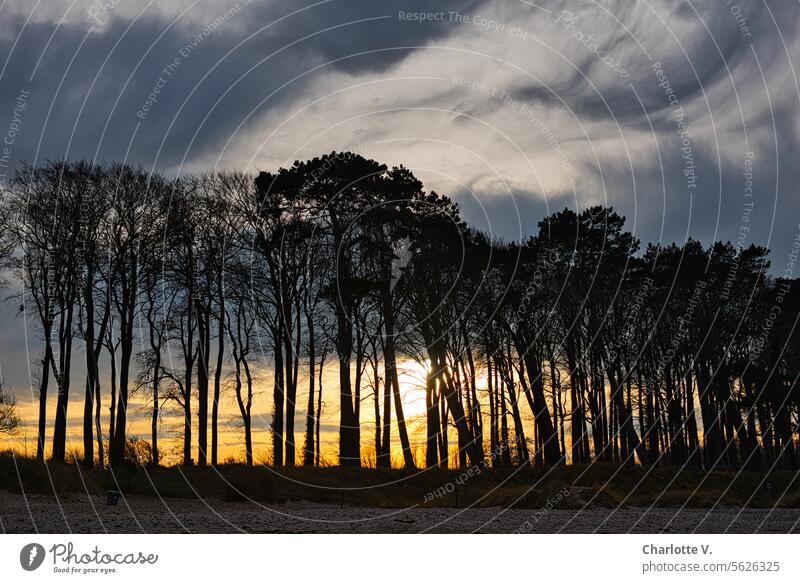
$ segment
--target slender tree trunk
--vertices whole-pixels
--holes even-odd
[[[107,296],[104,313],[97,337],[95,342],[88,344],[87,348],[90,348],[91,352],[93,371],[93,385],[95,409],[95,428],[97,439],[98,463],[99,467],[103,470],[105,464],[101,414],[102,410],[101,403],[101,386],[99,368],[99,361],[104,345],[104,339],[106,335],[111,312],[111,299]]]
[[[154,363],[152,381],[152,394],[153,404],[151,420],[151,439],[153,462],[157,466],[160,461],[160,457],[158,441],[159,399],[160,401],[159,386],[161,354],[159,349],[154,352],[155,359]]]
[[[315,435],[316,449],[315,466],[320,467],[320,454],[321,450],[320,433],[320,427],[323,403],[322,399],[323,385],[323,374],[325,355],[324,350],[320,361],[318,383],[316,416],[315,421]]]
[[[474,466],[484,464],[483,452],[478,448],[474,438],[467,424],[464,410],[453,385],[453,381],[446,366],[445,352],[440,341],[436,341],[432,347],[434,352],[432,362],[438,373],[440,390],[443,394],[455,424],[457,432],[462,435],[462,442],[468,445],[468,456],[470,464]],[[433,332],[435,338],[441,339],[443,336],[441,328],[435,322]]]
[[[721,448],[719,432],[719,418],[718,413],[715,409],[713,401],[713,395],[708,371],[705,363],[699,363],[696,376],[698,383],[698,391],[704,430],[705,454],[705,460],[706,468],[710,470],[717,466],[720,460]]]
[[[93,374],[88,374],[85,380],[84,410],[83,413],[83,462],[85,466],[92,467],[94,464],[94,400],[95,392]],[[87,355],[87,361],[92,358]]]
[[[440,390],[439,393],[440,426],[439,431],[439,449],[440,467],[443,469],[449,469],[449,446],[448,431],[449,411],[444,391]]]
[[[192,437],[192,413],[191,406],[193,371],[193,367],[195,358],[194,349],[194,310],[195,312],[193,293],[189,293],[187,298],[186,319],[186,340],[183,346],[184,360],[184,385],[183,389],[184,425],[183,456],[183,464],[187,466],[193,465],[193,461],[191,453]],[[191,280],[187,289],[191,290]],[[193,264],[193,259],[190,259],[190,264]]]
[[[102,410],[101,405],[101,385],[98,377],[95,382],[95,428],[97,435],[98,466],[101,470],[105,467],[104,448],[103,444],[102,425],[101,414]]]
[[[315,411],[315,345],[315,329],[312,315],[307,313],[307,323],[309,342],[308,346],[309,364],[309,390],[306,419],[305,439],[303,461],[303,466],[310,466],[314,465],[315,455],[315,446],[314,425],[316,412]]]
[[[284,438],[285,442],[284,459],[284,465],[295,466],[295,445],[294,434],[296,387],[296,375],[294,375],[296,354],[294,343],[293,333],[301,334],[299,329],[292,331],[299,326],[291,326],[292,315],[289,303],[284,300],[284,310],[283,319],[284,323],[283,334],[284,347],[285,387],[284,397],[285,401],[285,423]]]
[[[381,434],[382,426],[380,412],[380,407],[381,403],[380,396],[380,381],[378,355],[376,350],[373,355],[374,359],[372,364],[373,374],[372,387],[373,385],[374,421],[374,438],[375,460],[376,467],[381,467],[379,461],[382,451]]]
[[[246,414],[243,418],[244,429],[245,433],[245,443],[246,465],[249,466],[253,466],[253,451],[252,436],[251,423],[250,404],[248,403]]]
[[[393,388],[393,394],[399,434],[401,442],[401,447],[403,454],[405,468],[413,468],[415,467],[406,426],[396,369],[392,370],[392,379],[391,383]]]
[[[197,367],[198,395],[198,465],[203,466],[207,464],[208,446],[208,415],[210,344],[210,307],[202,305],[198,314],[198,362]]]
[[[337,349],[339,356],[340,416],[339,462],[343,466],[360,466],[360,458],[357,427],[353,399],[353,392],[351,380],[351,360],[353,344],[352,331],[352,322],[340,307],[337,309],[338,315]]]
[[[572,463],[576,464],[588,462],[584,454],[583,443],[585,438],[584,407],[580,393],[581,389],[580,384],[580,372],[576,361],[575,354],[576,350],[574,340],[571,335],[567,339],[566,345],[567,361],[570,374],[571,437]]]
[[[273,349],[274,355],[274,373],[275,377],[273,393],[273,400],[274,406],[272,426],[273,446],[273,465],[277,467],[283,466],[284,462],[283,449],[284,442],[283,438],[284,422],[284,394],[285,389],[284,380],[284,366],[282,342],[282,338],[284,333],[282,317],[279,316],[275,332]]]
[[[486,360],[487,372],[487,388],[489,401],[490,431],[490,449],[493,463],[495,463],[498,445],[496,414],[497,407],[494,386],[494,370],[492,364],[492,359],[487,345],[487,356]]]
[[[619,418],[620,431],[631,446],[632,451],[631,454],[635,453],[641,465],[647,465],[648,461],[646,451],[634,427],[632,411],[625,404],[624,399],[623,388],[619,381],[622,375],[618,363],[616,366],[616,373],[611,367],[607,368],[609,381],[615,405]],[[632,457],[629,461],[626,456],[622,463],[632,462]]]
[[[47,413],[47,401],[48,385],[50,370],[50,360],[52,357],[51,343],[47,340],[45,348],[45,353],[42,360],[42,366],[39,393],[39,409],[38,422],[37,445],[37,460],[43,463],[45,456],[46,430]],[[49,332],[46,330],[44,335],[49,336]]]
[[[300,318],[300,307],[297,303],[295,306],[294,331],[294,345],[291,349],[291,358],[287,359],[287,381],[286,408],[286,465],[290,466],[294,466],[296,462],[296,444],[295,437],[296,403],[299,373],[300,355],[302,332]],[[292,338],[287,336],[287,340],[291,347]]]
[[[66,315],[62,315],[59,333],[59,370],[54,372],[58,385],[58,394],[54,427],[53,448],[52,456],[54,461],[64,462],[66,451],[66,434],[70,385],[70,372],[72,337],[72,306],[66,309]]]
[[[115,433],[116,419],[117,376],[116,357],[116,351],[113,344],[113,339],[109,331],[109,344],[108,348],[110,359],[110,393],[109,416],[109,450],[110,448],[110,443]]]
[[[508,388],[512,409],[512,416],[514,424],[515,434],[515,440],[517,448],[518,463],[523,464],[529,463],[529,455],[525,435],[519,408],[518,397],[514,388],[513,379],[509,379]]]
[[[89,467],[93,466],[94,458],[93,428],[94,424],[94,406],[95,388],[97,376],[97,363],[94,357],[94,305],[91,286],[93,279],[93,271],[89,270],[86,275],[86,284],[84,288],[85,320],[84,345],[85,355],[85,361],[87,372],[85,386],[83,423],[83,434],[84,464]]]
[[[398,428],[405,468],[411,468],[415,467],[405,420],[399,386],[399,377],[397,371],[394,324],[394,314],[393,310],[391,292],[384,290],[383,308],[384,324],[386,335],[384,354],[384,358],[386,382],[392,385]],[[388,452],[388,442],[386,446]]]
[[[511,465],[510,448],[509,432],[507,414],[507,406],[504,386],[503,382],[496,382],[497,398],[500,405],[500,450],[500,461],[501,465],[507,467]],[[500,368],[496,362],[496,369]]]
[[[428,372],[426,386],[426,426],[427,430],[426,449],[426,467],[431,468],[437,466],[439,462],[437,444],[437,438],[439,431],[439,417],[437,383],[437,378],[433,368],[436,364],[431,360],[431,370]]]
[[[699,435],[695,409],[694,386],[691,369],[687,370],[685,383],[686,389],[686,411],[684,416],[687,420],[687,429],[688,437],[687,441],[689,454],[687,464],[691,467],[698,469],[702,467]]]
[[[742,379],[742,382],[747,400],[753,403],[749,408],[747,415],[747,433],[749,438],[747,455],[750,461],[748,465],[750,468],[758,470],[763,468],[763,454],[760,445],[757,440],[755,409],[755,402],[753,398],[755,391],[753,382],[748,379]]]
[[[243,359],[243,366],[245,373],[247,389],[246,420],[245,430],[246,446],[246,456],[248,465],[252,465],[253,457],[252,434],[251,428],[252,422],[251,408],[253,396],[253,380],[249,365],[245,356]]]
[[[252,391],[252,378],[245,356],[241,350],[237,350],[234,346],[233,354],[235,362],[235,393],[243,423],[245,438],[245,458],[247,466],[251,466],[253,461],[252,444],[251,417]],[[246,378],[247,394],[246,400],[242,398],[242,374],[243,370]]]
[[[544,457],[545,463],[549,465],[555,465],[559,463],[561,457],[559,452],[558,437],[555,432],[545,399],[541,368],[538,361],[528,349],[517,350],[524,354],[524,360],[528,375],[529,383],[533,395],[534,409],[533,413],[535,418],[539,435],[543,443]]]
[[[136,309],[138,266],[135,255],[130,261],[130,271],[121,277],[120,330],[120,343],[121,353],[119,371],[119,394],[117,404],[117,416],[114,434],[111,438],[109,453],[109,464],[114,464],[123,462],[126,439],[130,366],[133,353],[134,320]]]
[[[219,302],[218,323],[218,336],[217,353],[214,382],[214,387],[212,407],[212,464],[216,466],[218,459],[218,422],[219,406],[221,387],[221,382],[225,351],[225,301],[222,277],[222,270],[220,267],[217,284],[217,290]]]
[[[111,446],[109,464],[119,463],[123,461],[127,427],[127,414],[129,379],[130,362],[132,357],[133,346],[132,345],[132,319],[129,325],[130,327],[123,335],[121,343],[120,375],[119,394],[117,405],[117,417],[115,429],[115,433],[112,440]]]
[[[391,416],[391,398],[393,385],[389,381],[389,375],[386,369],[388,365],[384,357],[385,378],[383,388],[383,410],[381,448],[377,460],[378,467],[390,467],[391,463],[391,447],[390,438]]]
[[[461,323],[463,339],[465,343],[467,360],[469,371],[469,385],[468,389],[471,394],[471,405],[469,413],[471,417],[471,429],[475,437],[475,446],[483,453],[483,425],[481,413],[480,401],[477,394],[476,371],[470,340],[463,320]]]

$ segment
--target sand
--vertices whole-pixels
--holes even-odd
[[[542,533],[662,533],[779,533],[800,532],[800,509],[753,509],[719,508],[712,510],[692,508],[609,508],[534,510],[491,508],[445,509],[382,509],[295,502],[265,505],[249,501],[227,502],[220,499],[162,499],[144,496],[129,496],[120,501],[118,506],[106,506],[104,498],[72,495],[58,500],[49,496],[16,494],[0,490],[0,528],[6,533],[234,533],[241,532],[264,533],[508,533],[519,532]]]

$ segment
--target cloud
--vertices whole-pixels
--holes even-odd
[[[131,1],[27,2],[10,0],[4,6],[0,43],[9,55],[0,86],[0,105],[8,118],[19,91],[30,90],[30,104],[12,149],[13,160],[66,156],[129,160],[169,171],[191,171],[210,166],[269,168],[335,149],[352,148],[389,163],[410,165],[431,188],[475,201],[524,200],[523,232],[534,229],[541,209],[609,203],[626,212],[642,239],[735,238],[740,226],[742,187],[741,169],[746,150],[754,152],[757,189],[753,241],[781,244],[793,236],[799,203],[787,196],[796,176],[798,90],[791,59],[798,54],[798,7],[795,2],[633,3],[621,0],[563,2],[451,1],[437,4],[436,14],[423,2],[333,0],[300,6],[293,2]],[[685,119],[698,178],[694,193],[688,190],[676,112],[652,67],[658,61]]]

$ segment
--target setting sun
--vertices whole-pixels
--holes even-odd
[[[426,414],[426,409],[425,398],[426,382],[429,366],[429,362],[422,363],[408,359],[398,363],[398,372],[399,388],[403,404],[404,411],[409,418]]]

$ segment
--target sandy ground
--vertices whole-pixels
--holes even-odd
[[[566,510],[534,510],[490,508],[454,509],[381,509],[294,502],[284,504],[262,505],[251,502],[226,502],[219,499],[162,499],[134,495],[121,501],[118,506],[106,506],[103,498],[74,497],[58,499],[42,496],[26,496],[0,490],[0,529],[9,533],[139,533],[171,533],[175,532],[212,533],[254,532],[259,533],[410,533],[429,532],[452,533],[510,533],[522,531],[536,533],[628,533],[685,533],[689,532],[776,533],[800,532],[800,509],[751,509],[717,508],[710,512],[705,509],[637,508]]]

